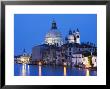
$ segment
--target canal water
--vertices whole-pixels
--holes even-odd
[[[97,71],[95,71],[87,69],[78,68],[72,67],[57,66],[41,65],[43,66],[34,65],[20,64],[16,64],[15,62],[14,67],[14,75],[17,76],[97,76]]]

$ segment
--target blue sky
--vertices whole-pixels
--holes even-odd
[[[92,42],[96,44],[97,44],[97,15],[95,14],[15,14],[14,17],[14,51],[15,55],[22,54],[24,47],[28,53],[31,53],[32,49],[33,46],[38,45],[44,43],[44,38],[46,33],[50,30],[53,19],[56,21],[58,29],[61,33],[63,37],[64,38],[68,33],[69,29],[74,30],[76,30],[78,28],[80,32],[81,42],[88,42],[86,41]]]

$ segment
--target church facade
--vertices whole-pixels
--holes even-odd
[[[32,48],[32,61],[42,61],[46,64],[63,65],[65,62],[68,65],[74,66],[77,65],[89,65],[89,67],[94,66],[96,67],[97,65],[96,66],[97,62],[96,64],[97,56],[97,49],[95,45],[91,43],[81,43],[80,40],[80,33],[79,29],[76,29],[76,31],[72,31],[70,30],[68,34],[65,38],[65,41],[63,41],[61,32],[59,30],[55,21],[53,21],[52,24],[51,28],[45,36],[45,39],[44,44],[40,45],[38,45]]]

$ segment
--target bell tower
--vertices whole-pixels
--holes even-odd
[[[75,35],[76,39],[76,43],[80,44],[80,33],[78,27]]]
[[[25,49],[23,49],[23,56],[26,56],[27,54]]]

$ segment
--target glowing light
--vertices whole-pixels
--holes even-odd
[[[65,66],[68,64],[65,62],[62,64]]]
[[[90,73],[88,68],[86,71],[86,76],[90,76]]]
[[[64,76],[66,76],[66,66],[64,66]]]
[[[85,67],[87,68],[91,67],[91,65],[87,63]]]
[[[86,68],[90,68],[91,66],[89,60],[88,62],[88,58],[85,66]]]
[[[39,66],[43,65],[41,64],[43,63],[39,62]]]

